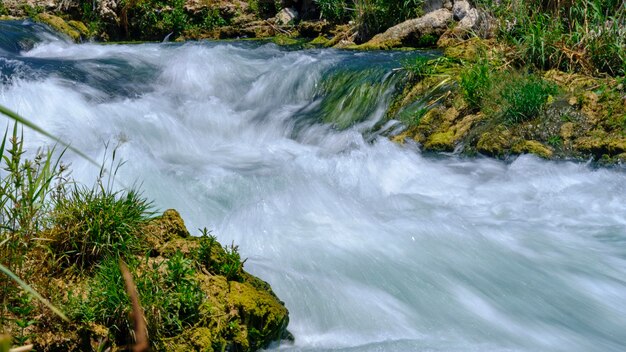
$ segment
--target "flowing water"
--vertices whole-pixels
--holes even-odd
[[[248,270],[268,281],[289,308],[295,343],[273,347],[287,351],[625,351],[626,343],[626,174],[620,169],[595,169],[580,163],[548,162],[525,156],[509,163],[485,159],[422,156],[415,145],[398,146],[378,133],[395,127],[379,124],[399,75],[400,61],[411,53],[366,53],[319,50],[288,51],[266,43],[208,43],[121,45],[71,44],[51,34],[44,27],[25,22],[0,22],[0,104],[7,105],[96,159],[104,156],[104,144],[119,145],[116,156],[128,162],[118,172],[118,180],[128,185],[137,182],[160,209],[177,208],[192,231],[205,226],[212,229],[222,243],[239,243]],[[74,176],[91,185],[99,170],[68,152]],[[26,141],[33,147],[51,142],[26,130]]]

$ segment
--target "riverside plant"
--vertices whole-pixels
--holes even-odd
[[[499,37],[509,43],[517,47],[522,63],[541,69],[555,68],[567,71],[577,71],[590,74],[606,74],[617,76],[626,74],[626,3],[621,0],[536,0],[532,1],[510,0],[497,1],[481,0],[478,5],[489,12],[500,21]]]
[[[504,119],[507,124],[514,124],[529,120],[537,116],[550,97],[558,92],[557,86],[538,77],[533,75],[528,75],[523,77],[518,81],[512,81],[507,84],[502,91],[501,96],[502,106],[503,104],[502,113]]]
[[[195,277],[196,268],[201,265],[193,256],[178,252],[168,259],[157,263],[146,257],[144,261],[137,259],[145,250],[138,242],[140,228],[148,217],[149,203],[136,191],[112,191],[101,178],[93,188],[81,187],[65,179],[51,152],[36,163],[24,159],[23,142],[15,127],[12,137],[5,135],[1,150],[3,167],[0,199],[3,203],[0,249],[0,272],[0,297],[2,304],[0,314],[0,328],[13,334],[13,344],[21,345],[29,342],[34,336],[32,332],[42,317],[41,306],[34,304],[33,296],[64,320],[87,324],[100,324],[109,328],[118,345],[131,342],[137,334],[127,316],[135,310],[119,261],[123,258],[128,261],[145,314],[148,331],[152,339],[171,337],[198,322],[200,306],[206,299]],[[31,282],[45,290],[46,270],[68,273],[72,276],[90,273],[87,285],[70,292],[65,299],[56,297],[57,305],[53,305],[26,282]],[[226,267],[219,267],[233,277],[238,276],[242,263],[233,263],[239,257],[235,246],[226,256]],[[41,263],[45,266],[37,265],[38,271],[26,270],[35,262]],[[7,352],[9,347],[3,348],[0,352]],[[103,341],[102,348],[106,348],[107,343]],[[44,320],[52,319],[44,314]],[[6,339],[0,335],[3,345]]]
[[[491,69],[487,60],[479,60],[476,64],[471,64],[460,73],[459,85],[464,98],[468,104],[470,109],[474,111],[480,110],[483,106],[483,100],[486,98],[493,86]]]

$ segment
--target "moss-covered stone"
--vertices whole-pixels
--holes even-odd
[[[81,32],[77,29],[68,23],[60,17],[47,13],[41,13],[36,16],[34,20],[47,24],[55,30],[61,33],[66,35],[76,42],[81,41]]]
[[[254,351],[265,347],[272,342],[288,336],[288,311],[272,290],[268,283],[244,271],[243,266],[235,247],[222,247],[213,236],[195,237],[190,236],[178,212],[171,209],[150,220],[140,230],[143,247],[148,249],[149,257],[141,250],[126,259],[135,279],[144,311],[152,346],[155,350],[178,351]],[[39,319],[40,324],[33,331],[37,350],[46,352],[94,350],[109,347],[114,351],[122,351],[120,346],[130,342],[127,300],[123,299],[125,289],[115,284],[115,276],[97,276],[103,263],[99,263],[93,270],[74,273],[70,270],[61,272],[47,270],[45,289],[41,289],[57,305],[63,308],[73,319],[71,328],[52,316]],[[172,333],[164,328],[166,314],[175,314],[168,319],[180,319],[181,324],[189,324],[177,332]],[[98,306],[97,311],[104,309],[115,309],[103,319],[101,314],[89,318],[92,306]],[[181,306],[170,303],[185,294],[186,300],[199,297],[196,305],[190,305],[189,301],[180,301]],[[186,274],[174,282],[181,283],[173,286],[170,282],[174,269]],[[180,309],[192,309],[188,307],[195,307],[193,312],[185,310],[185,315],[195,317],[190,321],[178,316]],[[105,321],[110,321],[108,317],[114,317],[117,327],[108,328]],[[119,303],[107,303],[110,295],[114,301],[121,299]],[[183,285],[188,288],[182,292],[176,290]],[[190,292],[198,292],[199,296],[189,296]],[[51,292],[61,292],[55,295]]]
[[[511,134],[506,128],[502,126],[497,126],[494,130],[485,132],[481,134],[476,147],[477,151],[481,153],[489,156],[500,157],[504,155],[506,151],[510,149],[511,145]]]
[[[454,133],[451,131],[447,131],[445,132],[441,132],[435,133],[429,136],[424,146],[426,150],[441,151],[450,151],[454,150]]]
[[[528,153],[536,155],[542,158],[547,159],[552,158],[553,152],[549,147],[545,146],[539,142],[531,140],[530,141],[521,141],[512,146],[512,152],[516,154],[521,154]]]

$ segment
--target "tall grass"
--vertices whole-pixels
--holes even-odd
[[[480,110],[483,104],[483,100],[487,97],[493,85],[491,69],[487,60],[481,60],[478,62],[470,65],[462,71],[461,70],[459,85],[464,98],[468,105],[471,111],[475,111]]]
[[[532,1],[510,0],[494,1],[482,0],[478,4],[500,19],[499,37],[518,47],[522,62],[540,69],[557,68],[563,70],[584,72],[594,74],[606,74],[617,76],[626,74],[626,2],[619,0],[536,0]]]

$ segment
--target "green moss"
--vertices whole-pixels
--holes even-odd
[[[67,22],[67,24],[77,30],[81,35],[81,36],[85,37],[89,36],[90,32],[90,31],[84,23],[79,21],[71,20]]]
[[[34,17],[35,20],[46,24],[53,28],[55,30],[70,37],[73,40],[77,42],[81,40],[81,32],[66,22],[62,18],[46,13],[41,13]]]
[[[554,152],[548,147],[544,145],[537,141],[529,140],[523,141],[515,144],[512,148],[512,152],[516,154],[530,153],[538,156],[542,158],[547,159],[551,158]]]
[[[488,156],[501,157],[505,155],[510,148],[511,144],[511,135],[509,131],[502,126],[498,126],[491,131],[485,132],[481,134],[476,146],[477,151]]]
[[[320,35],[309,42],[308,44],[315,46],[325,46],[329,41],[329,39],[323,35]]]
[[[303,44],[304,39],[298,39],[294,38],[284,35],[277,35],[279,36],[272,37],[271,40],[274,43],[281,46],[290,46],[299,45]]]
[[[451,131],[447,131],[445,132],[441,132],[432,134],[428,139],[424,146],[427,150],[442,151],[452,151],[454,148],[454,133]]]

